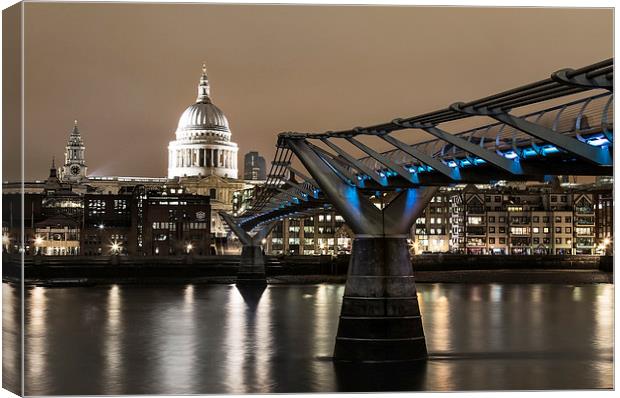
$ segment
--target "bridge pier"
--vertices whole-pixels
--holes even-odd
[[[367,361],[371,362],[423,360],[427,355],[424,333],[417,299],[413,273],[406,237],[398,236],[386,237],[356,237],[354,240],[336,340],[334,359],[342,361]]]
[[[265,257],[261,246],[249,245],[243,245],[241,255],[239,268],[236,279],[236,284],[241,285],[255,285],[257,284],[262,285],[266,284],[265,261]]]
[[[220,215],[239,239],[242,244],[242,250],[240,260],[240,264],[236,279],[236,285],[266,285],[265,257],[262,245],[262,241],[269,233],[275,224],[274,222],[262,225],[258,231],[252,236],[237,224],[231,216],[221,211]]]
[[[436,192],[437,187],[408,188],[394,194],[390,202],[379,210],[360,189],[345,178],[334,173],[338,168],[334,160],[302,139],[291,139],[288,144],[351,228],[355,234],[334,352],[334,360],[357,362],[389,362],[422,360],[427,357],[427,353],[407,239],[411,227]]]

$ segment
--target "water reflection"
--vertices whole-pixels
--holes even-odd
[[[271,300],[271,291],[264,286],[231,286],[228,291],[226,338],[226,371],[224,375],[226,390],[232,393],[244,394],[254,391],[269,391],[273,382],[271,378],[271,370],[269,366],[270,354],[273,350],[272,344],[271,325],[269,311],[272,305]]]
[[[103,353],[105,358],[103,371],[106,382],[104,394],[122,394],[122,376],[124,373],[122,357],[122,341],[123,337],[122,316],[121,293],[118,285],[112,285],[109,290],[107,302],[107,313],[103,346]]]
[[[46,289],[42,287],[35,287],[26,291],[26,310],[27,312],[25,328],[29,338],[25,342],[25,376],[27,380],[32,380],[38,383],[40,388],[47,388],[47,382],[49,375],[47,371],[49,364],[48,349],[47,345],[49,341],[46,336],[48,322],[47,315],[48,317]]]
[[[418,284],[418,295],[430,359],[419,364],[370,365],[338,364],[331,361],[343,290],[343,285],[323,284],[296,286],[275,285],[259,289],[239,289],[233,285],[139,286],[118,286],[86,288],[33,288],[26,291],[26,393],[30,395],[107,394],[256,393],[363,391],[611,388],[613,369],[613,285],[564,286],[560,285],[500,285]],[[5,285],[5,306],[17,292],[13,287]],[[16,358],[19,353],[6,351],[4,358]]]
[[[273,305],[269,289],[263,296],[257,309],[256,314],[252,319],[255,323],[255,328],[256,332],[253,337],[253,345],[255,362],[249,364],[254,372],[253,379],[250,384],[259,391],[269,391],[274,383],[271,374],[271,367],[263,365],[269,363],[273,345],[272,336],[270,332],[271,327],[271,322],[269,314],[269,308]]]
[[[255,312],[262,297],[266,289],[266,285],[248,285],[244,286],[234,286],[243,299],[247,307],[251,312]],[[229,291],[234,295],[234,288]]]
[[[594,332],[592,345],[596,347],[602,355],[613,352],[614,330],[614,313],[613,308],[614,300],[613,291],[610,289],[604,289],[602,285],[598,285],[594,293],[596,295],[594,308],[595,314],[594,318],[595,320]],[[597,382],[604,385],[608,379],[607,375],[613,373],[613,365],[612,361],[606,361],[593,364],[597,369]]]
[[[247,351],[248,338],[246,328],[246,313],[247,307],[239,291],[235,287],[231,286],[228,290],[229,294],[226,306],[226,313],[225,340],[224,345],[228,354],[225,366],[226,372],[223,374],[227,391],[236,394],[242,394],[247,392],[245,388],[246,384],[244,366],[245,358]]]
[[[355,364],[338,362],[334,363],[335,372],[337,380],[336,391],[358,392],[375,391],[414,391],[426,389],[427,373],[427,369],[428,365],[426,361],[421,362],[382,364]]]
[[[196,371],[195,364],[201,337],[198,332],[196,314],[199,310],[195,305],[193,289],[189,287],[183,287],[164,293],[170,298],[157,308],[159,314],[152,314],[153,330],[144,330],[144,338],[149,339],[148,350],[148,360],[152,361],[153,383],[161,389],[167,391],[175,389],[181,394],[194,392],[196,380],[201,376]]]
[[[316,287],[314,295],[310,299],[314,301],[313,308],[313,326],[311,343],[316,360],[311,362],[312,366],[310,370],[313,378],[313,390],[320,391],[322,386],[332,386],[336,383],[334,370],[332,367],[331,357],[334,349],[334,340],[336,332],[337,324],[334,320],[339,318],[340,313],[341,299],[344,292],[344,286],[323,284]]]
[[[2,312],[2,387],[13,392],[20,392],[22,387],[21,382],[21,362],[22,358],[20,349],[22,341],[21,324],[21,286],[11,286],[3,283],[2,294],[3,305]]]

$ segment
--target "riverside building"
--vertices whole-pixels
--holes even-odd
[[[166,177],[96,176],[87,174],[87,142],[84,138],[76,120],[70,133],[65,150],[64,162],[59,169],[58,175],[51,180],[19,182],[3,182],[3,194],[20,193],[42,194],[50,191],[49,183],[56,184],[55,190],[63,189],[73,195],[118,195],[142,186],[147,190],[156,191],[173,191],[209,197],[211,210],[202,222],[208,222],[213,238],[219,247],[224,245],[230,232],[228,227],[217,214],[218,211],[233,212],[234,193],[246,191],[254,186],[257,182],[238,179],[238,146],[232,139],[232,135],[227,117],[220,108],[213,103],[209,81],[204,63],[197,87],[198,94],[195,101],[182,112],[174,132],[175,138],[167,145],[168,167]]]
[[[115,194],[99,193],[76,194],[69,189],[46,189],[41,193],[27,193],[23,195],[24,211],[20,212],[22,195],[13,193],[3,193],[3,252],[16,253],[20,251],[22,223],[25,243],[23,252],[27,255],[86,255],[90,256],[111,255],[167,255],[190,254],[205,255],[215,253],[216,249],[211,233],[208,217],[211,211],[209,197],[187,193],[183,189],[169,188],[152,189],[140,185],[130,188],[124,188]],[[50,180],[56,175],[56,168],[51,169]]]
[[[450,253],[492,255],[512,254],[539,255],[603,254],[611,250],[613,235],[613,214],[612,187],[610,183],[552,187],[548,185],[510,186],[467,185],[440,189],[413,226],[410,235],[411,254],[440,253]],[[286,219],[279,222],[266,240],[265,249],[268,254],[333,254],[349,253],[353,235],[340,216],[332,211],[324,211],[311,217]]]
[[[611,253],[613,236],[613,194],[611,181],[600,181],[594,184],[528,185],[511,184],[507,186],[471,185],[440,188],[410,231],[410,249],[412,254],[439,253],[452,253],[490,255],[569,255],[573,254],[596,255]],[[41,192],[26,192],[23,196],[23,217],[26,254],[59,255],[89,255],[130,254],[134,255],[207,254],[226,253],[227,239],[218,239],[211,229],[212,210],[209,195],[199,195],[177,184],[135,184],[121,187],[115,193],[104,193],[85,185],[62,182],[53,163],[48,179],[40,184]],[[334,255],[350,253],[353,235],[341,216],[332,210],[324,210],[308,217],[285,219],[277,223],[265,241],[265,252],[274,255]],[[6,189],[3,195],[3,249],[14,253],[19,250],[21,223],[21,194]],[[241,212],[256,188],[233,192],[232,211]]]

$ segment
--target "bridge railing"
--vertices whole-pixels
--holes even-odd
[[[611,141],[611,132],[613,128],[613,94],[606,92],[592,96],[584,97],[571,102],[532,112],[522,116],[525,119],[549,128],[556,132],[575,137],[593,145],[601,145],[606,140]],[[454,134],[493,151],[498,151],[504,156],[509,158],[517,156],[516,151],[538,146],[550,151],[557,150],[551,147],[545,148],[546,143],[539,139],[534,138],[515,128],[502,123],[495,122]],[[413,144],[413,147],[436,158],[449,165],[454,166],[451,161],[464,159],[472,155],[440,139],[433,139]],[[399,149],[393,149],[382,153],[397,163],[408,166],[423,166],[418,161]],[[365,164],[376,171],[386,168],[374,158],[367,156],[359,159]]]

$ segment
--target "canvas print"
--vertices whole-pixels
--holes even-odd
[[[576,7],[451,7],[364,5],[54,2],[24,1],[3,10],[2,257],[2,388],[18,395],[114,395],[575,390],[614,389],[613,178],[614,107],[613,9]]]

